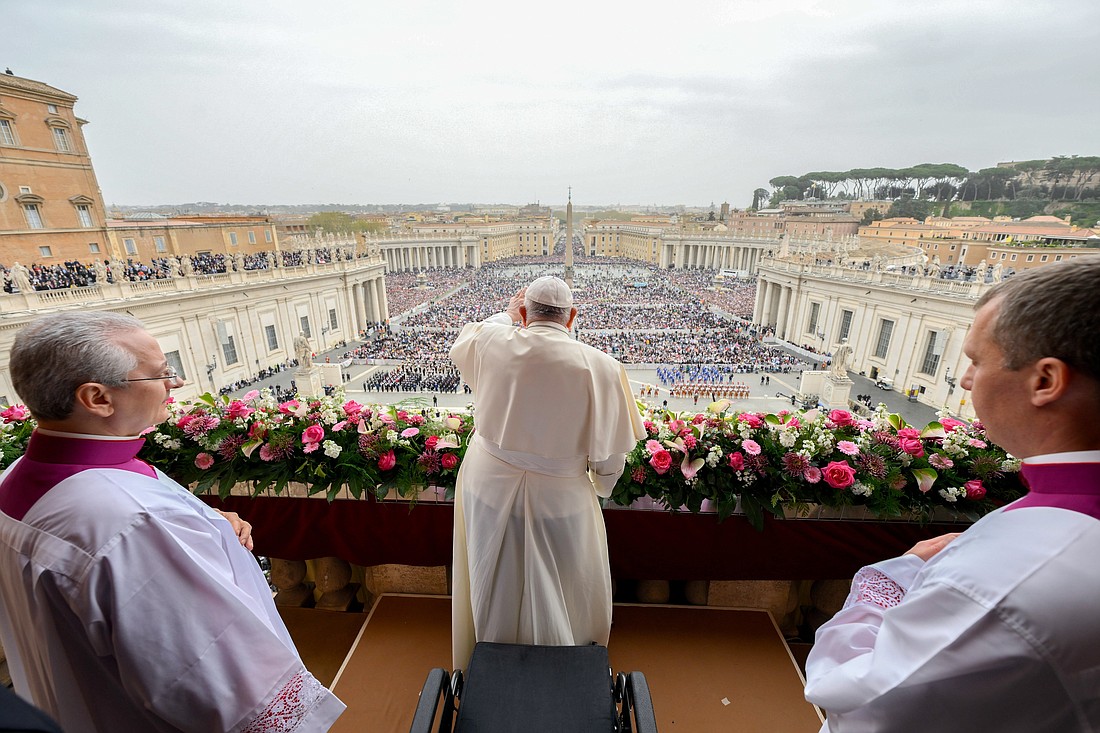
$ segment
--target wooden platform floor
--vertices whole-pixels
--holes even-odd
[[[803,700],[801,673],[769,615],[764,611],[699,607],[616,604],[609,651],[614,671],[644,671],[652,693],[660,731],[814,733],[822,722],[817,710]],[[340,661],[344,661],[332,689],[349,707],[331,730],[335,733],[370,731],[406,733],[426,674],[432,667],[450,668],[450,598],[434,596],[382,595],[370,614],[343,614],[301,609],[283,609],[283,615],[308,667],[325,683]]]

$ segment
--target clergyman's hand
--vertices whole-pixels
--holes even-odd
[[[951,542],[958,537],[962,533],[950,533],[918,542],[915,546],[905,553],[907,555],[911,554],[919,557],[926,562],[941,551]]]
[[[240,518],[236,512],[226,512],[216,509],[215,510],[220,514],[229,522],[241,545],[247,550],[253,550],[252,525],[246,521]]]

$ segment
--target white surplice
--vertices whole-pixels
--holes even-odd
[[[826,709],[829,718],[822,730],[830,733],[984,731],[1032,733],[1100,730],[1100,521],[1090,516],[1060,508],[1036,507],[988,514],[926,563],[911,554],[866,567],[856,576],[845,607],[820,629],[806,665],[806,699]]]
[[[623,366],[607,354],[572,339],[564,326],[542,321],[518,329],[498,318],[466,325],[451,348],[451,357],[474,392],[477,431],[461,466],[456,486],[452,616],[453,664],[465,669],[476,641],[556,645],[607,644],[611,620],[611,588],[606,535],[599,498],[608,496],[624,467],[625,456],[645,433]]]
[[[273,604],[269,588],[253,556],[241,546],[228,522],[160,471],[157,479],[123,470],[95,469],[80,472],[51,488],[19,522],[0,512],[0,629],[16,691],[52,715],[67,733],[94,731],[326,731],[345,707],[306,670]]]

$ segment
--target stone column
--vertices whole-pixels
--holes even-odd
[[[788,320],[788,312],[790,292],[789,288],[780,285],[779,301],[776,319],[776,337],[780,339],[785,339]]]
[[[271,566],[270,577],[271,582],[278,591],[274,599],[276,604],[297,607],[313,606],[314,602],[311,586],[304,582],[307,573],[306,562],[299,560],[284,560],[270,557]]]

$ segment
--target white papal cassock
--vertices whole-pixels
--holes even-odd
[[[476,432],[460,469],[456,487],[452,623],[454,667],[465,669],[476,641],[556,645],[607,644],[611,620],[611,589],[606,536],[599,498],[608,496],[623,469],[625,456],[645,433],[623,366],[607,354],[572,339],[563,325],[537,321],[528,328],[514,328],[502,313],[483,322],[465,325],[449,354],[474,392]]]

